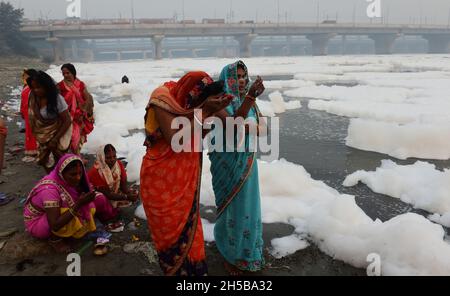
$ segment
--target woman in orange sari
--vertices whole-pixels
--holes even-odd
[[[77,78],[76,68],[71,64],[65,64],[60,68],[65,79],[58,84],[61,95],[65,98],[66,102],[69,107],[69,112],[71,116],[73,123],[71,146],[71,150],[76,154],[80,154],[81,148],[87,140],[87,136],[94,130],[94,122],[93,111],[94,105],[92,96],[88,91],[85,84]]]
[[[170,145],[172,137],[179,131],[171,128],[172,121],[177,117],[183,117],[191,122],[191,127],[202,122],[194,112],[194,108],[202,110],[202,118],[206,118],[225,108],[231,101],[231,97],[222,95],[222,89],[216,88],[212,91],[213,81],[205,72],[189,72],[177,82],[169,82],[158,88],[153,92],[146,110],[145,123],[147,138],[145,144],[147,152],[143,159],[140,176],[141,184],[141,196],[152,238],[159,256],[159,263],[165,275],[192,276],[207,275],[207,270],[202,227],[199,212],[200,185],[202,153],[198,152],[175,152]]]

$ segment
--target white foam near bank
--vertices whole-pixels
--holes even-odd
[[[353,196],[340,194],[322,182],[313,180],[303,167],[283,160],[270,163],[259,162],[260,184],[262,199],[262,214],[264,223],[287,223],[292,225],[297,229],[293,235],[299,238],[306,237],[324,252],[335,259],[340,260],[359,268],[366,268],[368,264],[366,260],[368,255],[374,253],[379,254],[383,263],[381,268],[383,275],[443,275],[450,274],[450,245],[444,241],[445,232],[442,226],[433,223],[421,216],[414,214],[404,214],[383,223],[379,220],[373,221],[357,205]],[[272,246],[272,253],[285,256],[306,246],[299,241],[291,237],[280,240],[276,240]],[[209,179],[203,178],[201,200],[202,204],[209,205],[214,204],[214,197],[210,182],[209,161],[205,156],[203,176],[209,175]],[[439,258],[434,254],[440,254]]]
[[[328,86],[320,85],[318,86],[314,86],[304,87],[297,89],[285,91],[284,94],[290,97],[298,97],[319,99],[326,100],[335,100],[352,101],[356,100],[361,101],[382,102],[393,103],[403,103],[410,98],[418,97],[423,94],[423,90],[419,89],[412,89],[396,87],[387,87],[381,88],[382,94],[380,94],[380,87],[378,87],[367,85],[360,85],[351,87],[347,86]]]
[[[427,159],[437,159],[444,160],[450,158],[450,141],[447,140],[450,138],[450,123],[441,125],[412,123],[403,125],[392,123],[369,120],[357,119],[351,119],[348,131],[348,135],[345,145],[362,150],[379,152],[401,159],[405,159],[411,157]]]
[[[302,250],[308,247],[309,243],[298,235],[294,234],[286,237],[273,239],[271,242],[272,249],[270,250],[270,254],[275,258],[279,259],[292,254],[300,250]]]
[[[435,214],[432,220],[444,225],[450,225],[450,170],[441,171],[436,169],[435,165],[425,162],[419,161],[412,165],[398,165],[390,160],[383,160],[381,166],[374,171],[370,172],[364,171],[358,171],[346,177],[343,184],[348,187],[353,186],[361,182],[367,185],[372,191],[400,199],[404,202],[411,204],[416,208],[422,209],[432,213],[441,214],[437,216]]]
[[[290,101],[286,102],[283,97],[283,95],[279,92],[277,91],[270,94],[269,93],[269,98],[271,102],[274,113],[278,114],[283,113],[287,110],[297,109],[301,109],[301,105],[299,101]]]
[[[428,219],[434,222],[442,225],[446,227],[450,228],[450,212],[448,212],[443,215],[440,215],[436,213],[429,216],[428,215]]]

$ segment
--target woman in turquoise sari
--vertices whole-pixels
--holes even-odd
[[[217,248],[224,258],[227,271],[232,275],[239,275],[246,271],[253,272],[261,270],[264,264],[260,196],[256,153],[249,150],[251,139],[248,135],[242,143],[246,145],[244,152],[236,151],[237,135],[234,139],[230,139],[224,146],[233,146],[235,152],[211,152],[209,155],[211,162],[212,183],[215,194],[217,208],[217,218],[214,232]],[[259,77],[250,89],[247,67],[241,60],[225,67],[221,72],[220,80],[224,82],[225,92],[234,96],[232,103],[218,115],[225,122],[226,117],[243,118],[257,126],[259,121],[259,112],[256,105],[256,97],[264,91],[264,86],[262,81]]]

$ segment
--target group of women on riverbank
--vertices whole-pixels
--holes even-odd
[[[219,79],[216,83],[206,72],[189,72],[176,82],[169,81],[153,91],[146,109],[145,124],[147,152],[143,159],[140,177],[140,193],[154,245],[158,253],[160,266],[166,275],[207,275],[205,248],[200,212],[200,193],[202,169],[202,152],[176,150],[171,146],[174,135],[180,131],[171,127],[175,118],[184,117],[194,126],[203,124],[207,118],[214,116],[224,123],[224,131],[212,130],[213,135],[225,135],[227,118],[244,118],[247,125],[260,126],[260,115],[255,99],[264,92],[264,84],[260,77],[251,85],[247,68],[241,60],[223,68]],[[45,72],[28,70],[23,73],[26,79],[21,110],[26,123],[26,156],[39,157],[39,162],[49,173],[31,192],[27,200],[24,213],[27,231],[36,237],[49,240],[59,249],[65,250],[65,245],[60,243],[67,238],[79,238],[95,229],[94,216],[105,222],[117,214],[114,204],[121,201],[136,201],[137,193],[129,190],[126,184],[126,172],[122,163],[117,160],[115,148],[109,144],[99,150],[94,167],[87,173],[79,153],[93,127],[93,100],[84,83],[77,79],[75,67],[67,63],[61,67],[64,80],[57,84]],[[252,137],[244,137],[244,142],[239,144],[236,136],[232,139],[223,137],[226,146],[234,146],[234,152],[210,151],[212,180],[217,206],[217,217],[214,233],[217,248],[223,257],[226,269],[233,275],[262,270],[264,263],[260,198],[256,153],[249,148]],[[183,145],[193,146],[195,134],[190,138]],[[247,134],[254,129],[246,127]],[[240,145],[244,145],[244,149],[236,149]]]

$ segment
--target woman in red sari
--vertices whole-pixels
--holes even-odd
[[[21,116],[25,123],[25,156],[22,160],[25,162],[32,162],[36,161],[36,158],[38,154],[38,148],[36,139],[34,136],[30,125],[28,108],[29,102],[29,98],[31,90],[27,83],[27,79],[37,74],[37,71],[33,69],[25,69],[22,75],[24,86],[21,96],[21,101],[20,110]]]
[[[79,154],[83,145],[87,140],[87,136],[93,131],[94,127],[93,107],[94,107],[93,99],[91,95],[88,91],[85,84],[77,78],[77,73],[73,64],[65,64],[60,68],[65,79],[58,84],[61,95],[65,98],[66,102],[69,107],[69,112],[73,121],[73,127],[71,145],[71,149],[75,154]]]
[[[0,116],[0,175],[1,175],[4,164],[4,151],[6,139],[8,132],[8,130],[4,121]],[[0,203],[1,205],[1,200]]]
[[[138,195],[136,191],[129,188],[127,184],[127,173],[124,165],[121,161],[117,159],[116,149],[113,145],[109,144],[101,147],[97,152],[96,160],[93,167],[88,171],[89,180],[97,191],[103,193],[107,198],[113,207],[116,208],[129,206],[138,199]]]
[[[192,276],[207,275],[207,270],[202,227],[199,212],[200,185],[202,153],[196,152],[174,152],[171,146],[172,138],[179,130],[170,128],[172,121],[179,116],[189,120],[192,126],[202,121],[194,112],[194,108],[202,110],[202,119],[206,118],[225,108],[231,101],[230,97],[221,95],[222,90],[212,91],[210,86],[214,82],[205,72],[189,72],[177,82],[169,82],[158,88],[153,92],[146,110],[145,123],[147,152],[143,159],[140,176],[141,186],[141,196],[153,242],[158,253],[160,265],[165,275]]]

